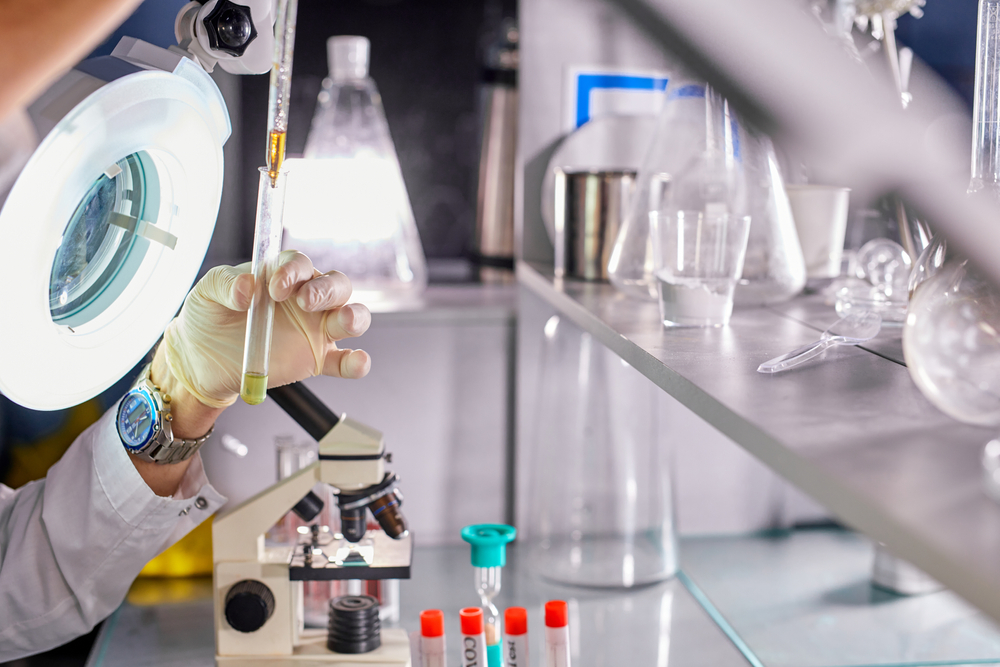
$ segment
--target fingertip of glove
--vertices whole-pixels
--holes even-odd
[[[371,359],[367,352],[363,350],[353,350],[343,358],[341,365],[342,376],[346,378],[357,379],[364,377],[369,373],[371,366]]]
[[[253,290],[253,278],[252,274],[244,273],[236,277],[233,284],[233,295],[234,305],[243,310],[249,309],[252,300]]]

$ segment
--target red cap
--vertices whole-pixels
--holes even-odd
[[[527,633],[527,612],[525,608],[521,607],[510,607],[505,610],[505,621],[504,628],[507,634],[512,635],[523,635]]]
[[[484,633],[483,616],[482,609],[470,607],[462,609],[460,613],[461,631],[463,635],[478,635]]]
[[[432,609],[420,612],[421,635],[425,637],[439,637],[444,635],[444,616],[441,610]]]
[[[548,627],[557,628],[566,627],[568,624],[568,609],[566,601],[557,600],[553,600],[545,603],[545,625]]]

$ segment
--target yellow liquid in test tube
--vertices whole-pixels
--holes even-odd
[[[268,380],[268,376],[254,373],[244,373],[240,393],[242,399],[248,404],[253,405],[257,405],[263,402],[266,396]]]
[[[269,133],[268,154],[268,173],[272,182],[272,187],[276,186],[277,177],[282,165],[285,154],[286,137],[288,133],[280,131],[272,131]]]

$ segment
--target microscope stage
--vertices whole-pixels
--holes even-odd
[[[356,564],[340,562],[344,545],[343,540],[335,539],[328,544],[314,547],[311,557],[307,560],[304,551],[309,542],[298,545],[293,552],[289,564],[289,576],[292,581],[409,579],[412,554],[412,541],[409,534],[395,541],[380,530],[369,530],[359,550],[364,557]]]

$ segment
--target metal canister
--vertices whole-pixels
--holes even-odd
[[[515,21],[508,19],[501,24],[499,35],[487,51],[481,89],[482,129],[473,258],[480,266],[480,275],[486,281],[512,276],[514,257],[514,182],[518,121],[518,99],[517,78],[518,56],[518,27]]]
[[[555,183],[555,272],[558,277],[568,277],[594,281],[605,281],[609,279],[608,266],[620,226],[625,219],[635,189],[636,173],[633,169],[608,171],[557,171]]]

